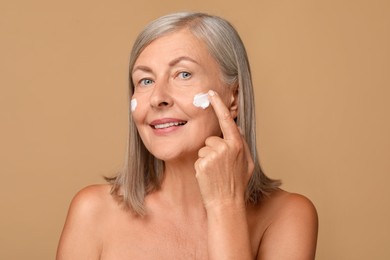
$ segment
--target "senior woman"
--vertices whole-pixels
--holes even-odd
[[[130,57],[130,88],[129,141],[124,170],[113,178],[108,179],[110,184],[89,186],[78,193],[72,201],[57,252],[57,260],[98,259],[268,259],[298,260],[314,259],[317,235],[317,216],[315,208],[307,198],[281,190],[278,182],[267,177],[261,170],[256,149],[253,89],[248,59],[243,43],[232,25],[222,18],[200,13],[176,13],[159,18],[147,25],[135,41]]]

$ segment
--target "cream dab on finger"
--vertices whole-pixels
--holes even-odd
[[[194,106],[202,108],[202,109],[206,109],[210,104],[210,102],[208,98],[208,93],[199,93],[194,96],[193,103]]]

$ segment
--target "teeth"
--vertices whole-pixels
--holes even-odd
[[[186,123],[184,122],[170,122],[168,123],[167,123],[155,125],[154,126],[155,129],[161,129],[170,127],[175,126],[183,125]]]

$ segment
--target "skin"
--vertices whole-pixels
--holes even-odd
[[[142,139],[149,151],[166,163],[165,177],[160,190],[148,195],[145,200],[147,215],[141,218],[124,209],[110,194],[110,185],[94,185],[81,190],[72,201],[57,252],[57,260],[98,259],[238,259],[297,260],[314,259],[316,243],[318,222],[315,208],[307,198],[281,190],[275,191],[257,205],[245,205],[244,200],[245,187],[253,170],[253,163],[248,148],[233,119],[237,114],[237,86],[228,86],[222,82],[218,65],[209,54],[205,45],[185,29],[159,38],[146,47],[137,60],[132,72],[138,106],[132,115]],[[191,105],[194,95],[208,92],[211,106],[204,110]],[[170,121],[186,122],[185,125],[155,130],[150,124]]]

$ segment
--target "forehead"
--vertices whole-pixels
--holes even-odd
[[[138,57],[135,63],[136,63],[145,59],[156,58],[156,57],[161,58],[173,59],[178,55],[185,56],[189,56],[195,59],[207,59],[212,58],[206,45],[204,41],[200,39],[195,36],[187,29],[182,29],[177,31],[171,32],[155,39],[150,44],[145,47]]]

